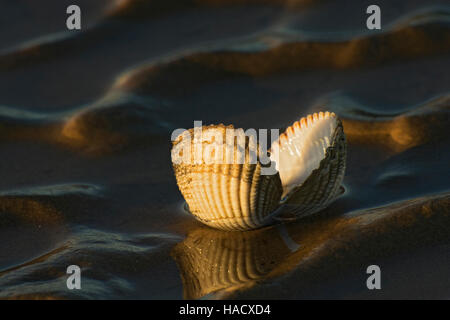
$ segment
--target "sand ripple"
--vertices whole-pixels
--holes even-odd
[[[315,298],[346,297],[373,298],[364,288],[366,266],[379,263],[385,271],[382,297],[448,297],[450,226],[449,164],[450,88],[450,9],[445,1],[383,1],[383,30],[371,32],[364,27],[364,8],[359,1],[346,1],[346,5],[332,1],[236,0],[154,1],[126,0],[82,3],[92,9],[81,32],[58,29],[33,6],[41,24],[31,33],[16,24],[7,31],[0,55],[0,298],[25,299],[106,298]],[[326,109],[339,114],[349,141],[347,171],[344,180],[344,193],[329,209],[301,221],[245,233],[231,234],[205,228],[185,213],[170,163],[170,135],[175,128],[191,128],[195,119],[205,124],[223,122],[246,128],[284,128],[305,114]],[[74,263],[82,267],[82,291],[66,290],[66,267]],[[10,19],[21,21],[18,14]]]

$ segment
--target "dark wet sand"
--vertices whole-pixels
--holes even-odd
[[[218,0],[176,1],[169,7],[165,1],[78,1],[83,11],[83,31],[70,33],[65,30],[65,9],[70,1],[48,1],[45,10],[29,1],[0,1],[0,8],[8,27],[0,32],[0,248],[0,298],[17,299],[87,298],[92,299],[270,298],[275,299],[350,298],[373,299],[390,298],[450,299],[450,72],[450,7],[446,1],[377,1],[382,9],[382,31],[368,31],[365,27],[365,8],[371,3],[364,1],[282,1]],[[325,211],[299,221],[243,233],[227,233],[205,227],[185,213],[170,163],[170,135],[175,128],[191,128],[195,119],[207,124],[224,123],[246,128],[284,128],[302,116],[321,110],[335,111],[342,120],[349,144],[344,194]],[[82,291],[69,291],[66,287],[66,267],[75,263],[82,268]],[[366,287],[366,268],[375,263],[382,269],[382,291],[369,291]]]

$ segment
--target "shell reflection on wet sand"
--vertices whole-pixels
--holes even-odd
[[[250,285],[255,281],[262,278],[266,275],[289,254],[290,250],[281,237],[276,228],[258,230],[246,232],[233,233],[201,227],[188,234],[187,238],[173,249],[172,254],[179,268],[183,284],[183,295],[185,299],[197,299],[212,294],[218,295],[222,292],[243,288]]]
[[[292,219],[316,213],[326,207],[336,199],[345,172],[346,150],[346,141],[341,122],[333,112],[319,112],[301,119],[288,128],[272,145],[270,159],[277,168],[268,174],[263,172],[262,151],[254,136],[247,137],[242,129],[236,129],[232,126],[214,125],[184,131],[173,142],[172,159],[178,186],[187,203],[189,210],[197,219],[210,226],[226,230],[244,230],[255,229],[273,223],[275,219],[288,215]]]

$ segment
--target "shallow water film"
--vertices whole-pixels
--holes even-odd
[[[450,6],[447,0],[379,0],[382,29],[367,29],[369,1],[299,0],[192,0],[188,1],[142,0],[77,0],[81,13],[81,29],[68,30],[66,9],[73,1],[59,0],[34,1],[0,0],[0,134],[0,299],[263,299],[449,299],[450,295]],[[304,218],[246,232],[226,232],[207,227],[187,213],[175,179],[171,162],[172,132],[178,128],[192,128],[196,119],[205,124],[231,124],[239,128],[285,128],[309,113],[332,111],[340,117],[347,140],[347,161],[341,196],[324,210]],[[81,268],[81,290],[69,290],[67,268],[73,264]],[[381,289],[368,290],[368,266],[380,266]]]

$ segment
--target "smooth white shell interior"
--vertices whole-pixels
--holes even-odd
[[[273,143],[271,149],[271,160],[276,163],[276,168],[279,172],[283,188],[283,199],[294,187],[302,185],[312,172],[313,170],[318,168],[321,160],[325,158],[326,150],[330,145],[332,137],[337,125],[337,120],[334,113],[324,112],[320,112],[302,119],[296,122],[283,133],[278,140]]]

